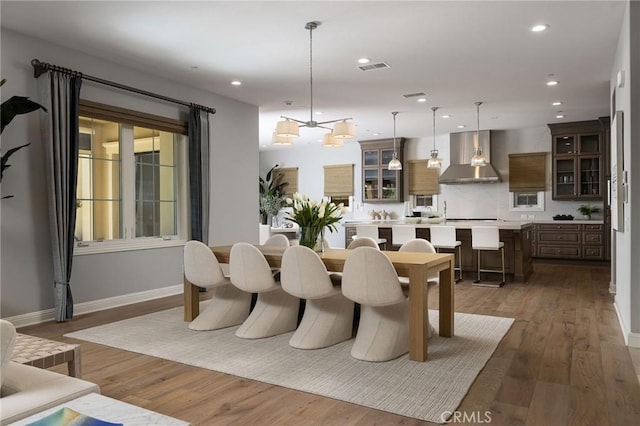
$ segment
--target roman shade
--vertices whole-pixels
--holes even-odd
[[[547,152],[538,152],[536,153],[531,153],[509,154],[509,192],[536,191],[544,191],[546,188],[546,174]]]
[[[433,195],[439,193],[439,168],[427,168],[427,160],[408,160],[408,173],[409,185],[408,190],[410,195]]]
[[[343,197],[347,197],[354,194],[354,164],[342,164],[340,165],[330,165],[324,166],[324,196]]]
[[[293,167],[291,168],[277,168],[273,170],[276,175],[275,181],[287,183],[282,187],[282,192],[285,196],[290,197],[296,192],[298,192],[298,167]]]

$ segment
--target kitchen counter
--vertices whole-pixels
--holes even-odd
[[[439,224],[422,223],[415,224],[417,237],[430,240],[430,227],[436,225],[450,225],[456,227],[456,237],[462,244],[462,268],[464,275],[467,279],[477,279],[477,253],[472,249],[471,240],[471,226],[498,226],[500,233],[500,241],[504,242],[505,268],[508,281],[525,282],[533,272],[532,257],[532,242],[534,222],[528,221],[481,220],[448,220]],[[344,222],[345,234],[345,248],[352,239],[356,232],[356,224],[372,224],[378,226],[379,237],[387,239],[387,250],[397,250],[398,246],[392,246],[392,225],[405,224],[404,219],[399,220],[375,221],[368,220]],[[499,269],[501,265],[500,251],[484,251],[482,257],[482,269]],[[483,280],[496,280],[496,274],[483,274]],[[591,223],[596,221],[585,221]]]

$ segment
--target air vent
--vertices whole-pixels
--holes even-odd
[[[362,71],[367,71],[379,69],[390,68],[390,66],[386,63],[382,62],[380,63],[370,64],[358,66],[358,68]]]
[[[403,97],[408,98],[421,97],[425,97],[426,95],[426,93],[422,92],[417,92],[419,93],[404,94]]]

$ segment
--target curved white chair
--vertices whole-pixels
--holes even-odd
[[[361,237],[351,241],[347,247],[347,249],[354,249],[360,247],[370,247],[375,248],[379,250],[379,244],[373,238],[367,237]]]
[[[349,254],[344,265],[342,284],[342,293],[349,299],[361,305],[360,320],[355,340],[351,350],[351,357],[366,361],[387,361],[398,357],[408,352],[409,329],[408,325],[409,313],[409,301],[403,292],[396,272],[390,260],[382,251],[369,247],[359,247]]]
[[[461,241],[456,240],[456,229],[454,226],[446,225],[435,225],[430,227],[430,241],[437,251],[441,249],[448,249],[456,251],[457,248],[458,267],[453,269],[459,271],[458,281],[463,279],[462,275],[461,250]]]
[[[277,246],[282,247],[288,247],[290,246],[290,242],[288,238],[284,235],[282,234],[276,234],[272,235],[265,241],[263,245]]]
[[[201,331],[213,330],[241,324],[249,315],[251,302],[251,295],[238,289],[232,285],[229,279],[225,277],[221,266],[213,253],[206,245],[199,241],[192,240],[187,242],[184,249],[184,273],[188,281],[197,286],[208,289],[213,289],[213,295],[199,315],[189,324],[189,329]]]
[[[477,262],[478,272],[477,281],[472,282],[472,285],[476,285],[490,287],[500,287],[506,282],[504,254],[504,242],[499,241],[499,228],[496,226],[471,226],[472,240],[472,249],[477,251]],[[495,251],[500,249],[501,253],[501,264],[502,268],[501,270],[491,269],[481,269],[481,251]],[[481,282],[481,272],[502,273],[502,282],[498,283]]]
[[[413,225],[392,225],[392,246],[400,246],[408,241],[412,240],[416,238],[416,227]]]
[[[279,282],[275,280],[268,262],[258,248],[248,243],[237,243],[232,246],[230,254],[230,274],[232,284],[241,290],[248,293],[258,293],[256,304],[248,317],[236,331],[237,337],[250,339],[268,337],[295,330],[297,323],[299,304],[299,299],[285,292]]]
[[[436,253],[436,250],[432,243],[427,240],[421,238],[417,238],[406,242],[400,247],[398,251],[403,252],[413,252]],[[439,285],[439,273],[431,276],[427,277],[427,285],[429,290],[436,285]],[[409,286],[409,277],[398,277],[403,286]],[[429,339],[435,332],[435,330],[429,321],[428,334]]]
[[[383,248],[386,248],[387,239],[379,237],[379,231],[377,225],[356,225],[356,234],[353,238],[354,240],[363,237],[368,237],[374,239],[377,243],[379,245],[383,246]]]
[[[317,253],[305,246],[292,246],[286,250],[282,257],[281,270],[281,285],[286,292],[298,298],[306,300],[303,316],[299,325],[289,342],[290,346],[300,349],[315,349],[327,347],[352,338],[354,303],[343,296],[339,285],[334,284],[324,264]]]

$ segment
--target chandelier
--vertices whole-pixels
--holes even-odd
[[[477,126],[476,137],[474,141],[474,145],[475,149],[474,151],[474,155],[471,160],[470,165],[473,166],[485,166],[489,163],[486,158],[483,154],[482,149],[479,145],[479,133],[480,129],[479,122],[479,111],[480,105],[484,102],[475,102],[476,107],[477,111]]]
[[[337,147],[342,146],[342,139],[355,138],[355,126],[353,122],[347,120],[352,120],[352,118],[348,118],[318,122],[313,120],[314,111],[313,102],[313,49],[312,34],[313,30],[317,28],[320,22],[312,21],[305,24],[305,29],[309,30],[309,41],[310,45],[309,49],[310,65],[310,118],[308,122],[285,116],[281,116],[282,120],[277,123],[274,138],[274,144],[276,140],[286,141],[284,144],[291,143],[294,138],[299,136],[299,127],[318,128],[328,129],[330,132],[325,135],[324,146]],[[332,129],[324,125],[336,122]],[[283,142],[278,143],[283,144]]]
[[[431,156],[427,163],[427,168],[440,168],[442,165],[442,159],[438,157],[439,152],[435,146],[436,132],[435,128],[436,118],[436,111],[440,108],[435,106],[431,108],[433,112],[433,148],[431,151]]]

